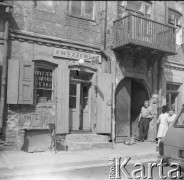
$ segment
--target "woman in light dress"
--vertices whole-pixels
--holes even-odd
[[[176,114],[174,112],[174,107],[169,107],[168,115],[166,119],[168,124],[168,128],[169,128],[176,117]]]
[[[157,124],[159,124],[158,133],[157,132],[158,145],[159,143],[160,142],[162,137],[164,137],[168,129],[168,124],[167,120],[168,114],[168,108],[166,105],[162,106],[162,115],[161,113],[157,121]]]

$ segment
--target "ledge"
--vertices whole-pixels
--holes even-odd
[[[8,7],[13,8],[13,5],[9,4],[10,3],[0,2],[0,6]]]
[[[39,103],[34,107],[39,108],[52,108],[56,105],[53,103]]]
[[[40,34],[32,32],[18,30],[10,28],[10,37],[15,38],[24,39],[31,42],[31,41],[40,42],[45,44],[49,43],[55,46],[65,46],[69,48],[73,47],[74,48],[86,50],[93,52],[101,53],[101,46],[99,45],[95,45],[87,43],[78,42],[61,38],[56,37],[47,35]]]
[[[49,130],[49,127],[22,127],[21,130],[28,130],[26,131],[33,130]]]

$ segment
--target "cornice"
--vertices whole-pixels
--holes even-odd
[[[180,71],[184,71],[184,66],[175,66],[172,64],[165,64],[165,66],[166,68]]]
[[[59,48],[59,47],[71,49],[76,49],[81,50],[86,52],[97,53],[97,54],[101,53],[101,51],[100,47],[96,46],[93,46],[88,44],[72,41],[67,40],[51,36],[48,36],[35,33],[23,31],[18,30],[10,29],[10,31],[9,35],[11,40],[17,40],[21,42],[35,43],[41,45],[43,45],[51,47],[55,47]]]

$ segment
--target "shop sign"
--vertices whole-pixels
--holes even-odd
[[[48,71],[47,70],[38,68],[38,69],[35,70],[35,84],[37,88],[41,88],[52,89],[52,72]]]
[[[61,57],[66,58],[79,60],[80,59],[84,59],[85,61],[92,62],[90,61],[94,62],[95,61],[97,63],[101,63],[101,56],[97,54],[89,53],[78,51],[66,49],[60,48],[54,48],[53,55],[53,56],[57,57]]]

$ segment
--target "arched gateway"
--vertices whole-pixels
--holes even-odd
[[[129,78],[127,77],[122,80],[121,80],[116,89],[115,100],[115,112],[116,130],[115,128],[116,134],[116,142],[121,142],[132,135],[137,136],[138,136],[139,133],[138,128],[138,119],[140,112],[141,108],[143,105],[145,100],[149,98],[149,94],[143,80],[134,78]]]

